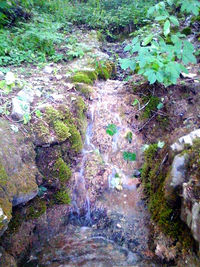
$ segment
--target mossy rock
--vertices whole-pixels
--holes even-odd
[[[144,191],[148,198],[148,207],[150,211],[152,219],[157,223],[162,231],[166,234],[182,243],[182,245],[186,246],[186,240],[190,240],[192,245],[192,238],[190,232],[180,218],[180,202],[176,202],[176,206],[175,208],[166,200],[165,195],[165,182],[167,178],[173,159],[170,155],[167,162],[163,167],[163,158],[169,154],[169,149],[167,145],[161,149],[158,148],[157,144],[151,144],[148,149],[144,153],[145,161],[142,170],[142,174],[141,178],[144,186]]]
[[[69,138],[71,134],[70,133],[69,128],[63,121],[57,120],[54,122],[54,126],[53,127],[59,142],[62,142]]]
[[[72,76],[72,82],[77,83],[93,84],[93,80],[89,78],[87,74],[80,72],[76,73]]]
[[[86,99],[89,99],[93,91],[92,87],[82,83],[76,83],[75,86],[76,90],[80,92]]]
[[[71,202],[70,195],[69,197],[69,193],[66,189],[62,189],[58,191],[57,191],[54,196],[55,202],[58,204],[70,204]]]
[[[36,219],[40,217],[41,215],[45,213],[47,208],[46,201],[42,199],[38,198],[37,198],[33,200],[28,206],[26,210],[26,220]]]
[[[54,165],[54,169],[56,173],[57,175],[58,173],[58,177],[61,183],[62,184],[66,183],[71,177],[72,174],[71,171],[70,167],[64,162],[62,158],[58,158],[55,163]]]
[[[98,62],[97,64],[96,71],[98,75],[98,78],[101,79],[106,80],[110,78],[111,78],[112,75],[116,74],[116,71],[115,66],[112,62],[106,61],[102,61],[104,62]]]

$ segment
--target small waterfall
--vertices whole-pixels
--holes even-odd
[[[73,203],[72,212],[73,216],[72,217],[74,221],[76,216],[78,221],[81,225],[83,225],[88,226],[92,224],[91,219],[91,208],[89,195],[87,191],[85,178],[84,176],[85,166],[88,154],[96,150],[95,146],[94,146],[91,141],[93,134],[94,111],[94,107],[92,105],[90,112],[90,120],[87,127],[84,145],[82,152],[82,156],[83,154],[81,165],[78,174],[76,178],[76,183],[72,199],[72,205]],[[82,206],[79,206],[79,203],[82,203]]]

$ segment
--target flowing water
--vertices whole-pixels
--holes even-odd
[[[89,116],[84,147],[82,153],[82,158],[74,173],[74,188],[72,196],[72,203],[70,213],[64,216],[64,222],[61,230],[52,236],[33,247],[29,258],[24,266],[100,266],[158,266],[153,263],[148,245],[149,241],[149,214],[142,199],[143,197],[139,178],[133,176],[133,172],[138,173],[142,161],[141,150],[142,141],[141,137],[134,134],[134,127],[133,114],[130,103],[134,100],[132,95],[127,92],[123,82],[109,80],[105,82],[97,82],[93,99],[89,106]],[[136,153],[136,161],[132,162],[128,162],[123,159],[123,151]],[[114,123],[117,127],[117,133],[112,137],[106,133],[106,126]],[[126,134],[131,131],[132,133],[132,140],[127,141]]]

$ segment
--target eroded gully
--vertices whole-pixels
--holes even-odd
[[[93,99],[89,105],[88,118],[88,124],[82,157],[79,164],[74,172],[74,187],[72,197],[72,201],[70,214],[65,216],[65,222],[62,231],[44,242],[42,246],[35,247],[32,251],[26,266],[30,266],[37,259],[38,266],[118,266],[159,266],[153,262],[152,255],[149,249],[149,215],[143,200],[142,189],[140,185],[140,179],[132,176],[141,167],[142,161],[141,149],[142,143],[142,138],[138,135],[134,134],[134,116],[131,104],[134,100],[134,96],[126,90],[125,83],[118,81],[108,80],[96,82]],[[108,124],[115,124],[117,127],[117,133],[112,137],[106,133],[106,128]],[[123,159],[123,151],[136,153],[136,161],[127,161]],[[131,131],[132,133],[132,140],[127,140],[126,135]]]

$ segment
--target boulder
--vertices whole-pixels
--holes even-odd
[[[25,88],[19,92],[12,100],[12,114],[13,119],[19,120],[23,120],[24,116],[25,115],[30,113],[30,106],[33,101],[34,97],[34,91],[31,89],[29,88]]]
[[[36,179],[39,174],[39,172],[35,163],[35,157],[36,157],[33,144],[26,135],[20,131],[18,132],[13,132],[11,128],[13,126],[6,120],[0,118],[0,236],[5,231],[9,222],[11,218],[12,207],[28,201],[36,196],[38,192],[38,187],[36,181]]]

